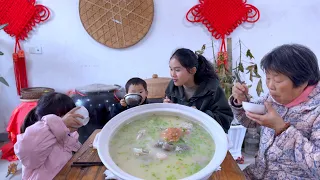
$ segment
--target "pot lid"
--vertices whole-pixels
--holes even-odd
[[[166,83],[170,81],[172,79],[168,77],[158,77],[158,76],[157,74],[153,74],[152,77],[153,78],[145,79],[145,80],[147,84],[153,84],[162,83]]]
[[[52,88],[46,87],[31,87],[29,88],[22,88],[21,91],[21,95],[20,99],[38,99],[43,95],[47,93],[54,92],[56,91]]]
[[[119,89],[121,87],[118,85],[114,85],[98,84],[91,84],[89,85],[88,85],[81,87],[76,88],[76,90],[82,93],[101,92],[107,92]]]

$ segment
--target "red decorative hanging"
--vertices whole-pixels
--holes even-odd
[[[199,0],[200,3],[191,8],[187,13],[186,17],[189,22],[199,22],[204,24],[215,39],[222,39],[220,50],[218,54],[218,64],[223,63],[227,69],[227,54],[226,50],[225,37],[233,32],[234,29],[244,22],[254,23],[260,18],[260,14],[258,9],[250,4],[246,4],[247,0]]]
[[[1,147],[2,154],[1,159],[5,159],[9,161],[14,161],[18,160],[18,159],[14,152],[14,145],[17,141],[17,135],[20,134],[20,128],[23,123],[25,118],[30,111],[37,105],[37,101],[29,101],[27,102],[21,102],[19,106],[14,109],[12,113],[7,127],[8,137],[10,141]]]
[[[27,88],[28,86],[25,57],[24,52],[21,48],[19,40],[25,40],[28,36],[28,34],[33,28],[37,24],[47,20],[50,16],[50,12],[45,6],[41,5],[35,5],[35,0],[0,0],[0,24],[9,24],[3,29],[6,33],[15,38],[16,41],[13,56],[14,68],[16,81],[17,91],[19,95],[22,88]]]

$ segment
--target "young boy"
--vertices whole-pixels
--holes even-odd
[[[140,105],[149,103],[147,101],[148,90],[147,92],[147,85],[145,81],[143,79],[135,77],[136,78],[130,78],[132,79],[128,80],[125,86],[126,91],[127,95],[129,93],[134,93],[139,94],[142,96],[142,100]],[[114,106],[111,111],[111,117],[113,117],[125,110],[131,108],[126,103],[124,99],[121,99],[119,103]]]

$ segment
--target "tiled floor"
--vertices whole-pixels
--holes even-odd
[[[6,177],[9,164],[11,163],[6,160],[2,160],[1,158],[0,163],[0,179],[7,180],[21,180],[21,164],[18,163],[18,172],[14,175],[10,175],[7,177]],[[2,154],[0,150],[0,155]]]
[[[238,164],[241,170],[245,169],[248,165],[253,164],[255,161],[254,157],[251,155],[245,154],[243,151],[242,154],[244,157],[244,164]]]

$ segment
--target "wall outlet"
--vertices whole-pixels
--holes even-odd
[[[36,46],[34,47],[30,47],[29,49],[29,53],[32,54],[42,54],[42,47],[40,46]]]

